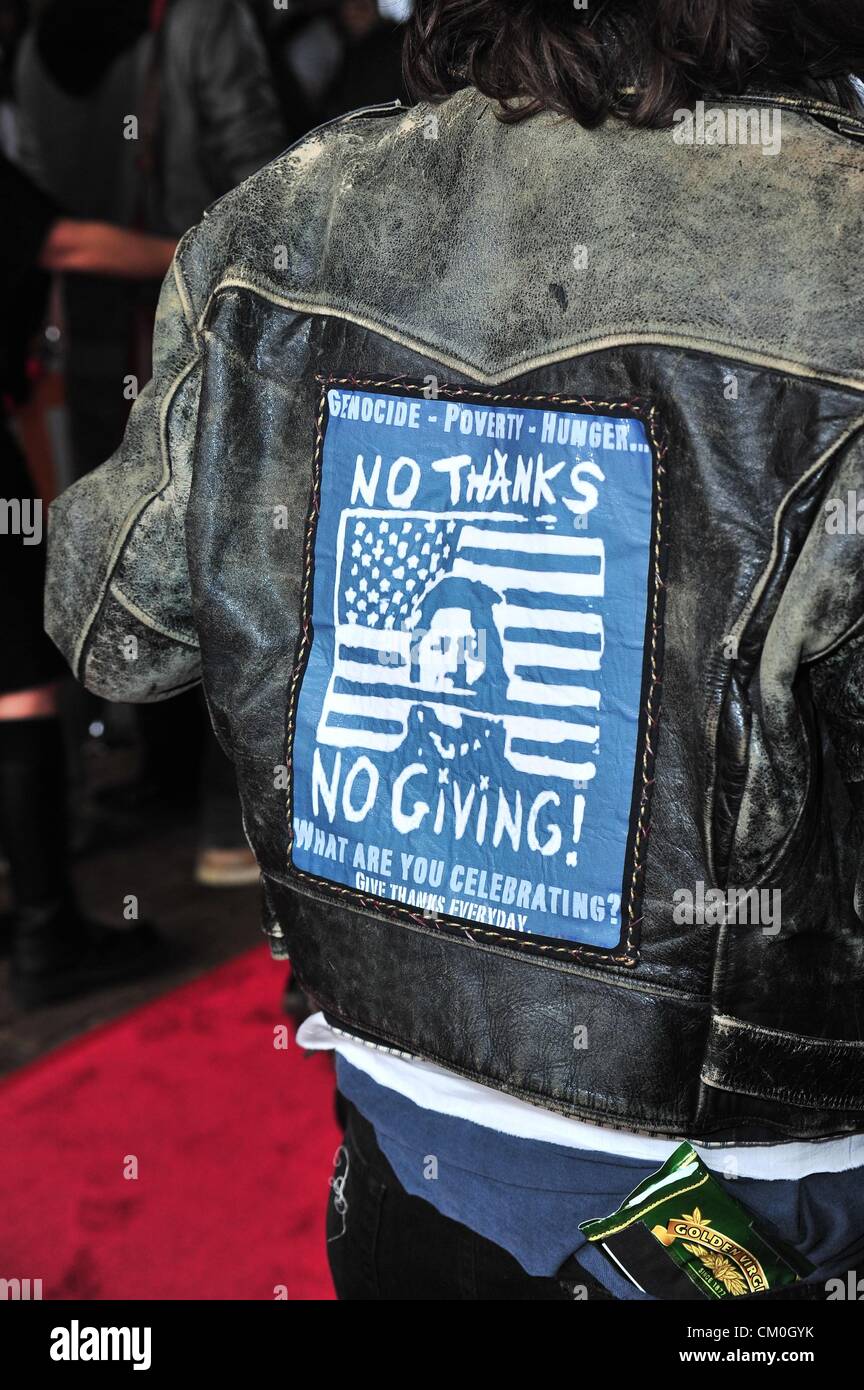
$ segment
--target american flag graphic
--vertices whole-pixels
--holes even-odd
[[[319,743],[383,753],[394,751],[405,741],[412,708],[448,704],[471,716],[504,727],[506,760],[519,772],[585,784],[595,776],[599,739],[600,673],[604,647],[603,619],[593,608],[605,593],[605,557],[602,539],[539,529],[518,514],[477,512],[448,514],[350,509],[342,513],[337,544],[337,581],[334,594],[334,662],[318,725]],[[442,694],[412,680],[412,649],[428,597],[445,579],[463,581],[463,588],[494,593],[493,630],[483,637],[499,649],[501,680],[478,682],[477,690]]]

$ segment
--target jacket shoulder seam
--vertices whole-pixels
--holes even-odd
[[[228,274],[214,285],[198,318],[197,330],[202,331],[212,303],[221,292],[232,289],[248,291],[280,307],[301,313],[348,322],[377,334],[465,375],[486,386],[496,386],[558,362],[621,346],[675,347],[694,352],[714,354],[726,360],[736,360],[800,378],[823,382],[851,390],[864,397],[864,367],[861,378],[842,376],[806,363],[774,356],[745,346],[716,340],[695,340],[686,334],[667,331],[668,326],[639,333],[625,332],[573,342],[544,354],[521,360],[509,359],[497,373],[484,372],[480,365],[449,353],[439,344],[399,330],[388,322],[298,294],[283,294],[243,276]]]
[[[135,498],[115,532],[108,561],[105,568],[105,578],[95,602],[82,627],[75,649],[72,664],[75,672],[83,681],[87,647],[110,589],[113,584],[117,568],[131,533],[143,513],[156,496],[160,494],[171,479],[171,467],[167,436],[167,419],[175,397],[185,379],[199,363],[201,357],[197,354],[180,369],[168,387],[160,409],[158,425],[162,473],[156,485],[143,495]]]
[[[178,247],[172,260],[173,277],[186,323],[194,342],[198,345],[199,337],[191,295],[182,271],[180,263],[180,254],[187,239],[195,229],[193,228],[186,234]]]
[[[109,592],[115,599],[127,612],[144,626],[165,637],[175,642],[188,647],[193,650],[199,650],[199,644],[188,637],[160,622],[128,596],[121,588],[115,579],[109,586]]]
[[[302,149],[323,135],[338,131],[351,123],[362,118],[382,117],[403,114],[410,109],[399,101],[361,107],[323,122],[291,143],[249,177],[256,180],[291,154]],[[207,219],[227,199],[237,192],[237,188],[231,188],[205,207],[202,220]],[[245,187],[241,182],[238,188]]]

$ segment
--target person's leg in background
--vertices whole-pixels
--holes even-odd
[[[0,649],[0,848],[8,861],[11,908],[9,919],[10,987],[17,1003],[27,1008],[82,992],[106,981],[140,973],[164,958],[161,939],[146,922],[122,931],[93,924],[79,911],[69,872],[66,756],[58,711],[58,681],[66,672],[64,661],[43,630],[44,540],[41,523],[41,504],[35,497],[24,459],[12,434],[0,423],[0,476],[5,496],[18,500],[22,522],[15,533],[3,533],[0,549],[0,590],[4,595],[4,639]]]
[[[104,982],[137,974],[160,958],[160,939],[145,922],[125,931],[102,928],[88,921],[80,912],[69,873],[66,768],[64,743],[57,707],[56,686],[48,685],[0,696],[0,840],[8,862],[11,903],[10,926],[10,985],[14,1000],[23,1007],[33,1007],[79,993]]]
[[[70,924],[61,934],[54,950],[57,960],[72,950],[78,934],[74,902],[67,872],[67,831],[65,753],[58,712],[56,685],[50,684],[0,696],[0,843],[8,863],[11,904],[9,941],[19,968],[31,953],[36,941],[47,936],[47,924],[68,916]]]
[[[200,789],[199,841],[195,870],[196,881],[207,887],[237,887],[257,883],[260,875],[256,859],[246,840],[235,771],[231,762],[223,752],[210,726],[205,706],[206,729]]]

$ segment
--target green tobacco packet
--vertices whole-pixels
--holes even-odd
[[[688,1298],[699,1297],[725,1299],[766,1291],[795,1283],[813,1268],[793,1250],[760,1228],[758,1220],[714,1178],[690,1144],[682,1143],[661,1168],[640,1183],[613,1215],[582,1223],[580,1229],[636,1287],[659,1298]]]

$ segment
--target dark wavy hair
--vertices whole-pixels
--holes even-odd
[[[864,108],[851,74],[864,72],[864,0],[587,0],[587,8],[577,8],[573,0],[417,0],[405,44],[405,77],[415,98],[437,101],[468,85],[501,103],[503,119],[516,121],[544,109],[562,113],[591,128],[613,113],[635,125],[662,127],[672,124],[674,113],[706,95],[741,94],[752,87],[778,87],[824,98],[860,115]]]

